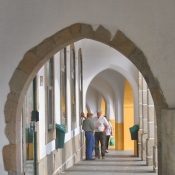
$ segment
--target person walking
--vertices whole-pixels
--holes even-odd
[[[94,146],[94,137],[93,132],[95,128],[92,119],[93,114],[91,113],[87,113],[87,118],[85,118],[85,120],[83,122],[82,128],[85,132],[86,144],[86,160],[94,160],[96,159],[92,157]]]
[[[103,116],[102,115],[102,111],[100,110],[97,111],[97,116],[93,118],[93,120],[95,128],[95,157],[99,159],[100,159],[100,155],[99,144],[100,141],[101,147],[101,153],[102,159],[105,159],[105,152],[106,148],[105,144],[106,136],[106,132],[108,128],[108,124],[109,125],[105,117]]]
[[[112,125],[109,121],[106,116],[103,116],[107,119],[109,126],[108,124],[108,128],[106,132],[106,149],[105,153],[108,153],[108,149],[110,136],[112,136]]]

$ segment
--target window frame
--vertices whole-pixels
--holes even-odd
[[[71,53],[70,62],[70,78],[71,84],[70,82],[71,88],[70,86],[71,94],[71,115],[72,123],[76,122],[76,62],[75,51],[72,47],[71,49]],[[72,76],[73,74],[73,78]]]
[[[55,101],[54,97],[55,89],[55,79],[54,62],[54,57],[53,55],[45,64],[45,129],[45,142],[46,144],[54,140],[55,140],[56,136],[55,119]],[[52,112],[52,124],[48,122],[50,121],[49,116],[49,106],[48,106],[50,98],[49,97],[49,90],[51,90],[52,94]],[[50,65],[47,65],[48,64]]]
[[[61,115],[60,120],[61,125],[63,121],[62,120],[63,113],[62,109],[63,107],[62,100],[62,96],[63,94],[65,109],[64,108],[65,115],[64,113],[65,117],[65,127],[68,124],[67,119],[68,121],[67,116],[67,50],[68,49],[64,48],[60,51],[60,117]],[[62,62],[63,60],[64,71],[62,71]],[[65,88],[64,92],[66,93],[63,93],[63,84],[64,82],[64,90]],[[65,81],[63,82],[62,79],[63,81],[63,76],[65,77]]]
[[[79,87],[78,85],[79,97],[79,112],[80,114],[83,110],[83,65],[82,56],[83,55],[79,54],[78,63],[78,77],[79,75],[78,83]],[[81,126],[81,123],[80,124]]]

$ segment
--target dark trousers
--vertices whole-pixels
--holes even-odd
[[[108,150],[109,140],[110,139],[110,135],[106,135],[106,150]]]
[[[100,156],[99,147],[99,141],[101,145],[101,156],[104,157],[105,155],[105,150],[106,150],[105,146],[106,134],[104,133],[103,135],[102,132],[95,132],[95,156],[98,157]]]
[[[94,146],[94,137],[93,132],[87,131],[85,131],[86,143],[86,159],[92,159],[93,150]]]

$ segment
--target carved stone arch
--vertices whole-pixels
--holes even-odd
[[[9,83],[10,89],[4,109],[5,120],[6,124],[5,132],[6,136],[9,141],[9,145],[4,146],[3,151],[3,157],[5,170],[14,172],[20,170],[20,130],[20,121],[22,108],[24,97],[31,82],[39,70],[45,63],[48,60],[56,53],[68,45],[81,39],[86,38],[101,42],[115,49],[121,53],[129,59],[138,69],[141,72],[147,83],[153,98],[155,106],[156,111],[156,115],[159,116],[162,108],[167,108],[168,106],[165,100],[163,93],[159,84],[157,80],[154,76],[149,66],[146,58],[142,50],[137,47],[122,31],[118,30],[113,38],[110,31],[104,27],[100,25],[96,30],[93,30],[92,26],[88,24],[77,23],[65,28],[53,35],[46,39],[36,46],[30,50],[26,52],[24,56],[18,66],[15,70],[11,79]]]

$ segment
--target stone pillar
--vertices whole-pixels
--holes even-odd
[[[141,158],[142,160],[146,160],[146,140],[148,136],[147,131],[148,131],[147,126],[147,85],[145,80],[144,79],[143,77],[142,86],[142,90],[143,88],[142,95],[142,124],[143,128],[141,138],[141,146],[142,144],[141,153]]]
[[[175,109],[163,109],[161,112],[161,120],[162,124],[161,127],[162,145],[162,151],[161,153],[162,157],[162,162],[161,173],[158,174],[163,175],[174,175],[175,173],[175,137]]]
[[[9,144],[11,145],[7,145],[3,147],[3,154],[4,164],[5,170],[9,172],[9,175],[11,175],[13,173],[14,175],[18,175],[20,171],[21,161],[18,160],[22,160],[18,157],[21,156],[21,149],[20,151],[21,145],[19,144]]]
[[[142,80],[143,78],[140,72],[139,71],[138,85],[139,93],[138,91],[139,95],[139,124],[138,139],[138,156],[141,157],[141,147],[142,149],[141,142],[142,129],[143,131],[142,126],[143,128],[142,123]]]
[[[148,137],[146,141],[146,164],[149,166],[153,165],[153,154],[154,138],[154,120],[155,110],[153,100],[150,92],[148,88],[147,95],[147,100],[148,104],[147,109],[148,119],[147,117],[148,121],[147,125],[148,131]]]
[[[158,157],[157,142],[157,125],[156,114],[154,110],[154,139],[153,154],[153,171],[156,173],[158,173]]]

